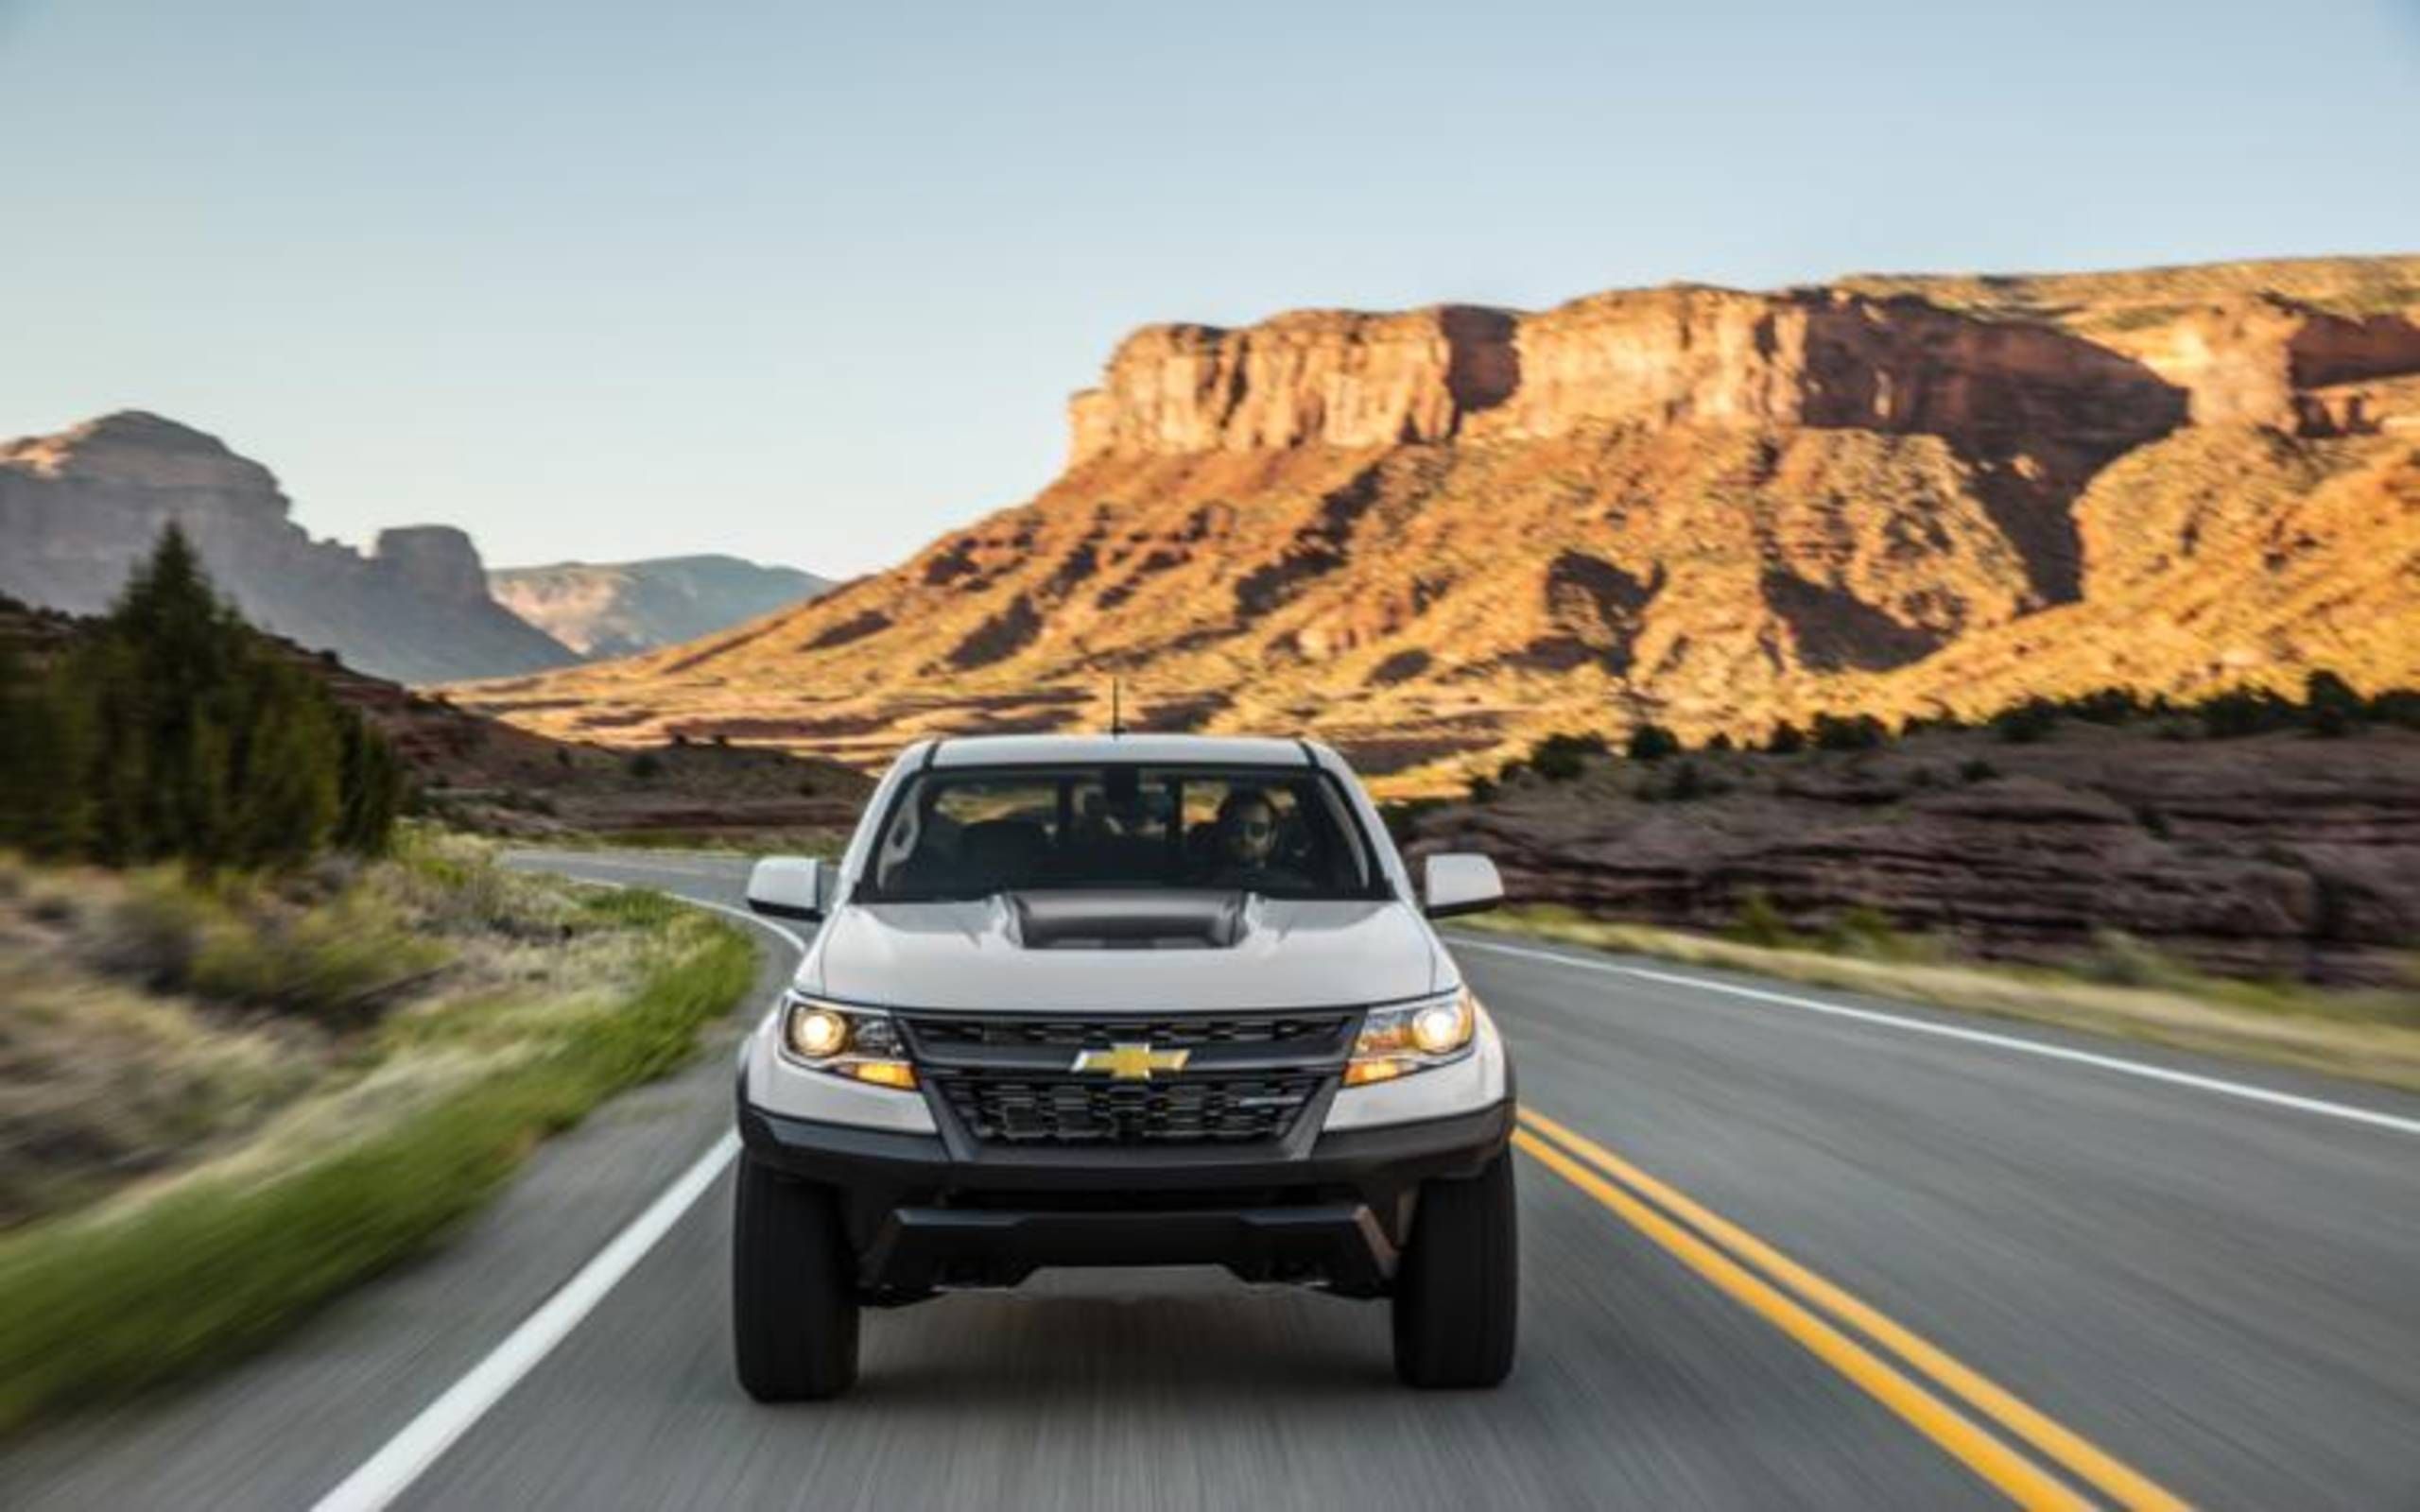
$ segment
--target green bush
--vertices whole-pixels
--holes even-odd
[[[2011,744],[2031,744],[2044,741],[2053,736],[2061,717],[2059,707],[2048,700],[2036,697],[2027,699],[1993,716],[1989,726],[2000,739]]]
[[[1575,780],[1583,772],[1589,760],[1608,754],[1608,747],[1602,736],[1592,732],[1576,733],[1550,733],[1534,744],[1529,756],[1529,767],[1545,781],[1558,782]]]
[[[2339,738],[2356,732],[2367,719],[2369,711],[2365,700],[2341,678],[2330,671],[2314,671],[2307,678],[2304,703],[2310,732],[2325,738]]]
[[[1935,959],[1941,954],[1937,946],[1901,932],[1885,913],[1871,904],[1860,903],[1848,907],[1823,933],[1818,943],[1827,952],[1872,960],[1911,962]]]
[[[2303,722],[2303,711],[2293,703],[2266,689],[2235,689],[2207,697],[2194,708],[2206,736],[2215,739],[2241,738],[2292,729]]]
[[[1800,935],[1789,927],[1787,920],[1762,889],[1751,888],[1741,897],[1733,924],[1724,932],[1730,937],[1742,943],[1772,949],[1801,948],[1806,942]]]
[[[2420,690],[2388,690],[2373,696],[2368,703],[2366,713],[2370,720],[2406,730],[2420,730]]]
[[[1879,719],[1869,714],[1839,715],[1820,712],[1814,718],[1812,728],[1813,744],[1820,749],[1841,751],[1875,749],[1884,743],[1888,730]]]
[[[2152,945],[2121,931],[2103,929],[2094,932],[2092,950],[2081,964],[2082,975],[2115,985],[2141,988],[2172,986],[2181,977],[2180,970]]]
[[[1668,729],[1651,722],[1639,725],[1632,732],[1626,745],[1626,753],[1631,760],[1641,762],[1654,762],[1679,753],[1684,748],[1678,737]]]
[[[2069,699],[2062,706],[2065,713],[2084,722],[2105,726],[2116,726],[2129,723],[2150,711],[2144,703],[2133,691],[2119,688],[2104,688]]]

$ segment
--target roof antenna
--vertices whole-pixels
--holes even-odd
[[[1121,694],[1120,679],[1113,676],[1112,684],[1113,708],[1110,732],[1113,737],[1121,736],[1123,732]]]

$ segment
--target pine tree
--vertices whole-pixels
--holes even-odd
[[[339,812],[334,841],[345,849],[369,855],[386,850],[404,799],[404,775],[391,745],[357,713],[345,710],[341,722],[340,745]]]
[[[83,854],[91,841],[91,799],[83,779],[90,758],[92,731],[87,710],[60,668],[38,668],[12,647],[0,643],[0,845],[47,858]]]
[[[0,751],[0,768],[16,793],[20,770],[49,771],[52,788],[72,795],[44,847],[120,866],[177,857],[198,867],[288,867],[335,843],[369,852],[386,848],[400,803],[403,778],[391,747],[357,713],[342,706],[320,680],[218,598],[184,535],[171,524],[108,614],[64,657],[43,717],[9,722],[41,733],[12,735]],[[0,843],[30,822],[0,793]],[[6,693],[12,713],[26,699],[20,677]]]
[[[241,672],[241,711],[232,765],[233,803],[230,815],[223,858],[247,867],[291,866],[316,853],[331,840],[339,814],[340,747],[324,693],[292,670],[256,657]]]

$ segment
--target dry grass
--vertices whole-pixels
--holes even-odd
[[[2410,990],[2338,993],[2287,985],[2227,983],[2195,976],[2132,944],[2114,942],[2073,972],[1927,959],[1924,941],[1848,942],[1848,954],[1720,938],[1656,927],[1590,919],[1563,907],[1525,906],[1474,919],[1473,925],[1488,930],[1746,972],[1820,987],[2100,1033],[2420,1091],[2420,994]],[[2134,982],[2093,980],[2085,971],[2134,977]]]

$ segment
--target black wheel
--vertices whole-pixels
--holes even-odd
[[[1512,1157],[1507,1151],[1473,1178],[1429,1181],[1422,1190],[1409,1240],[1400,1262],[1392,1304],[1393,1352],[1396,1374],[1406,1384],[1425,1388],[1484,1388],[1498,1385],[1511,1371],[1515,1352],[1518,1310],[1517,1222]]]
[[[819,1187],[784,1179],[744,1154],[738,1162],[734,1239],[733,1325],[736,1371],[742,1386],[759,1402],[829,1399],[849,1390],[857,1373],[858,1313],[852,1260],[831,1194]]]

